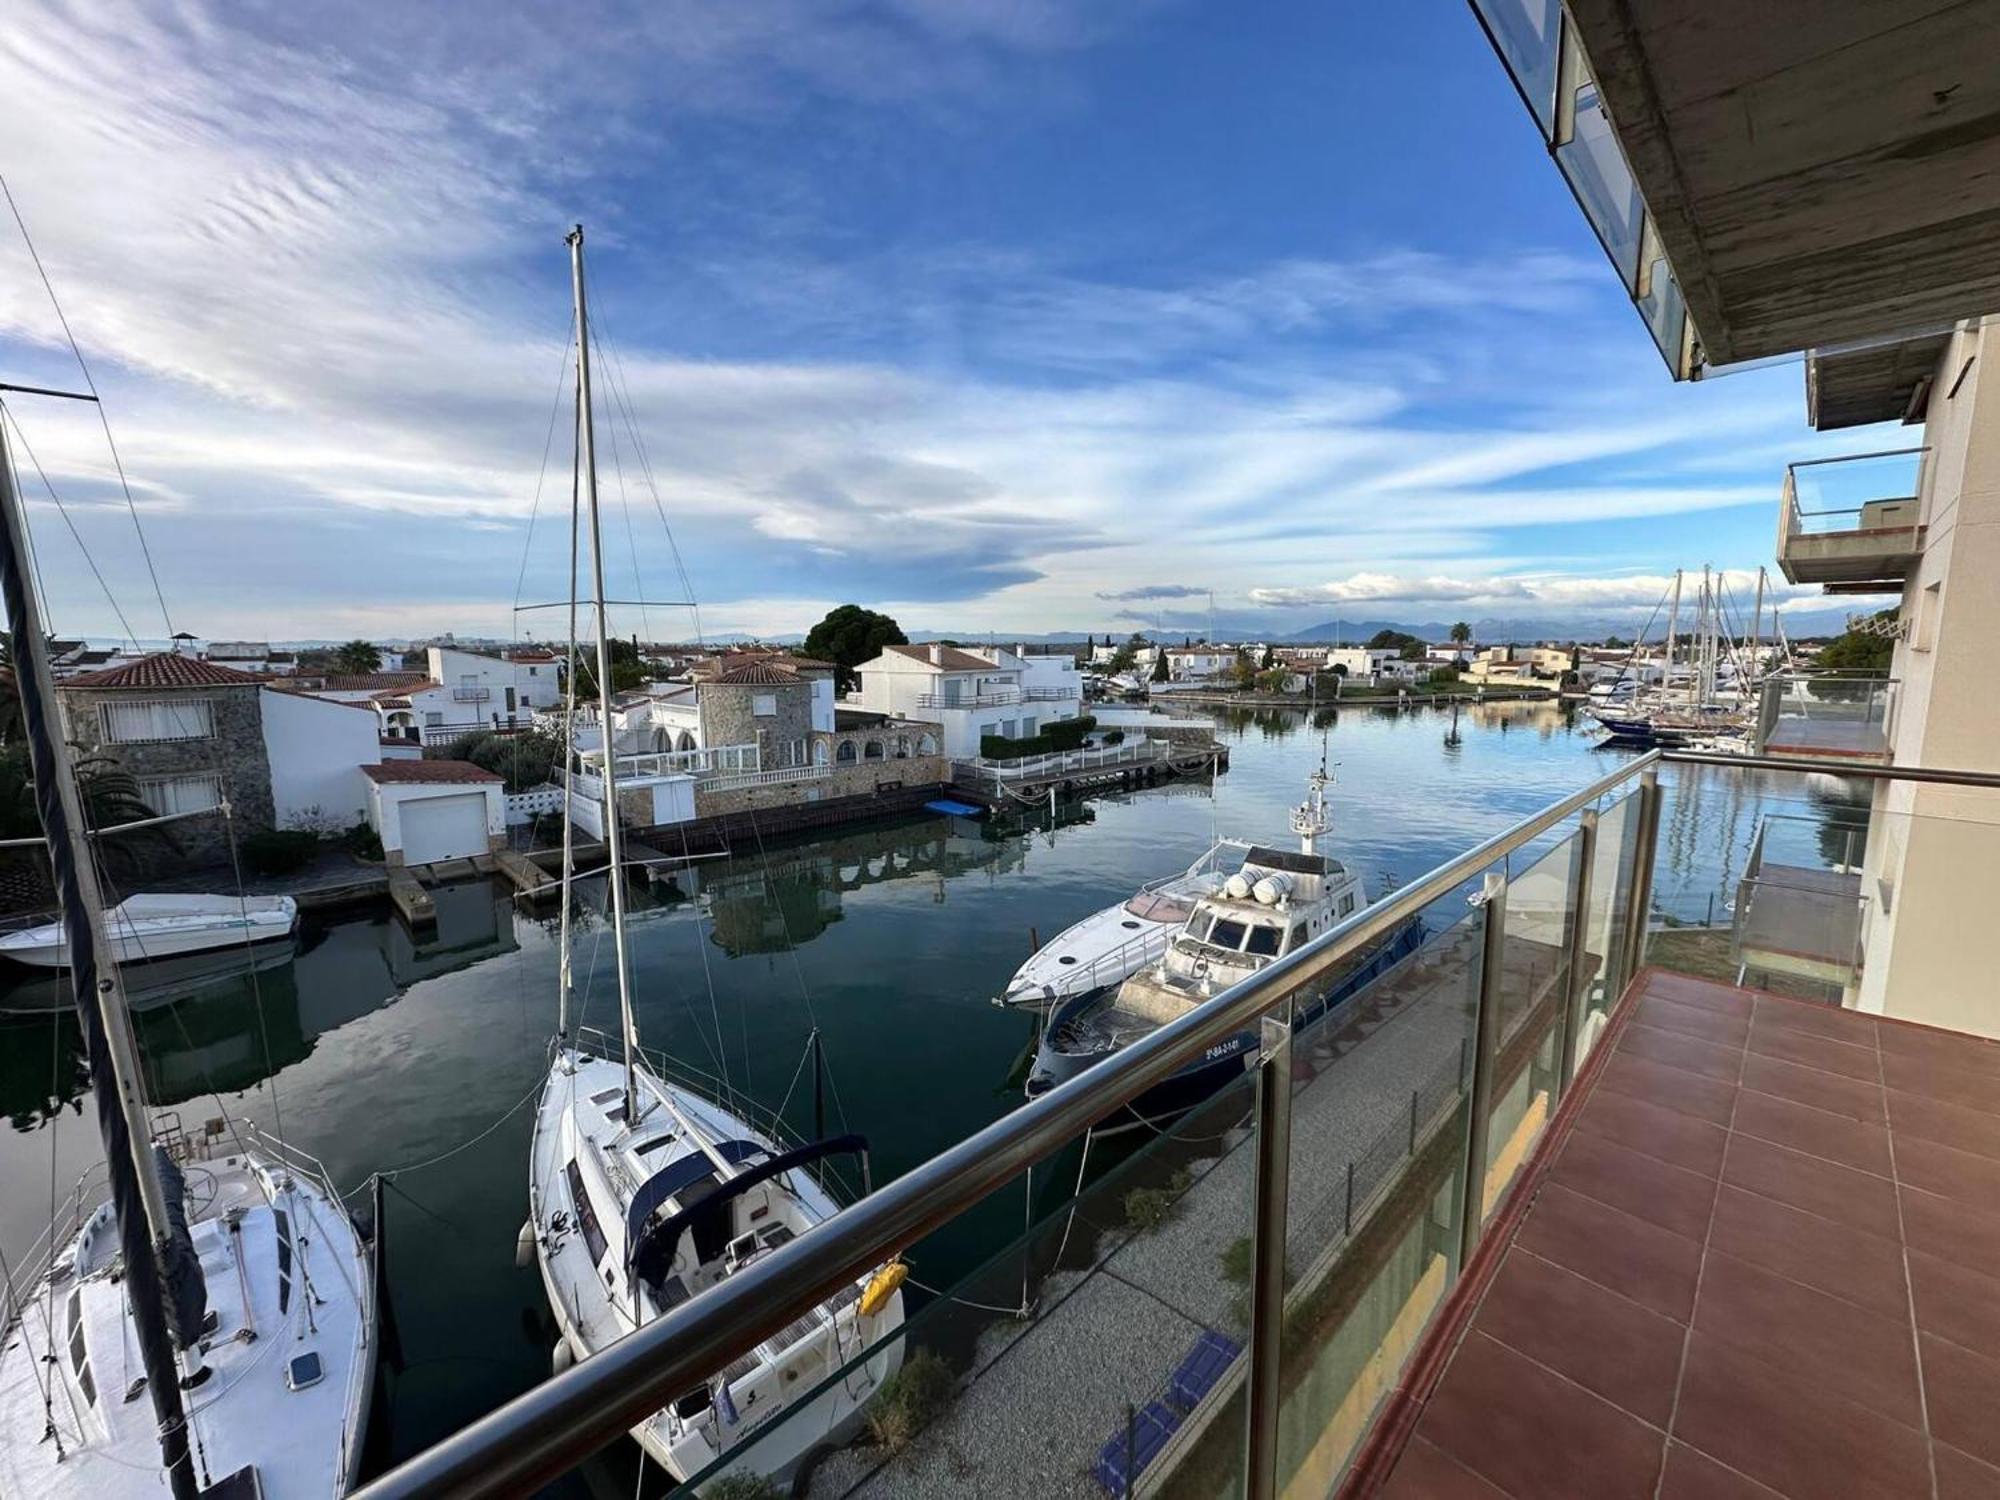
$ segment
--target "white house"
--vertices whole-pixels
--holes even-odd
[[[1198,681],[1212,679],[1232,669],[1238,658],[1235,648],[1204,644],[1190,647],[1167,647],[1166,652],[1170,679],[1176,681]]]
[[[232,641],[217,641],[209,643],[203,659],[232,669],[260,675],[289,675],[297,670],[296,654],[289,651],[274,651],[267,642]]]
[[[554,654],[538,650],[522,650],[509,657],[500,657],[435,644],[427,649],[428,679],[448,690],[453,711],[448,722],[469,727],[509,727],[530,722],[535,709],[557,707],[562,697],[559,663]]]
[[[1327,650],[1325,659],[1327,670],[1344,669],[1346,675],[1359,678],[1371,677],[1400,659],[1400,651],[1395,648],[1338,647]]]
[[[266,688],[259,695],[261,730],[266,750],[276,822],[279,827],[347,828],[369,819],[369,798],[365,769],[383,757],[377,717],[369,705],[344,703]]]
[[[857,688],[848,698],[848,705],[899,718],[932,722],[942,726],[942,753],[957,759],[977,758],[982,737],[1028,738],[1050,721],[1078,717],[1081,703],[1081,679],[1067,658],[1029,658],[1003,647],[984,652],[928,643],[890,647],[857,668]]]
[[[387,863],[392,866],[423,864],[482,855],[504,846],[506,831],[502,777],[468,762],[437,760],[399,760],[360,767],[367,784],[369,820],[381,839]]]

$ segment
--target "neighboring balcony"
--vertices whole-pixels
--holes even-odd
[[[1835,673],[1803,675],[1778,674],[1768,678],[1760,685],[1755,747],[1758,754],[1792,758],[1822,758],[1885,763],[1891,759],[1898,681],[1874,675]]]
[[[490,700],[492,693],[490,688],[478,686],[461,686],[453,689],[453,700],[457,702],[484,702]]]
[[[1786,471],[1776,558],[1790,583],[1823,584],[1837,592],[1897,592],[1921,555],[1925,530],[1919,520],[1928,449],[1921,447],[1791,464]]]
[[[1867,899],[1863,892],[1861,866],[1867,840],[1866,824],[1830,825],[1824,817],[1774,813],[1762,819],[1738,885],[1731,930],[1731,946],[1738,977],[1769,987],[1769,976],[1788,976],[1846,991],[1858,981],[1862,965]]]
[[[990,689],[976,693],[918,694],[917,705],[920,709],[952,708],[969,709],[1014,705],[1026,701],[1032,701],[1034,695],[1046,690],[1030,690],[1026,694],[1018,688]]]

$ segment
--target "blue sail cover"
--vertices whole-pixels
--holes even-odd
[[[659,1206],[715,1171],[710,1156],[698,1149],[666,1165],[643,1183],[635,1194],[627,1211],[626,1240],[628,1255],[637,1243],[648,1219]],[[718,1143],[716,1152],[734,1166],[766,1152],[764,1148],[751,1141],[731,1140]]]

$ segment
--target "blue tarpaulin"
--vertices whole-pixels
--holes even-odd
[[[984,807],[946,798],[931,801],[925,804],[926,810],[950,816],[975,817],[982,815],[985,811]]]

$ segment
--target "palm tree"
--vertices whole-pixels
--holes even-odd
[[[333,655],[334,666],[339,673],[350,675],[366,675],[379,671],[381,666],[381,654],[379,648],[365,639],[356,638],[345,643],[336,648]]]
[[[77,784],[88,829],[99,830],[154,818],[158,814],[144,798],[137,781],[123,765],[111,757],[83,752],[75,760]],[[26,745],[17,741],[0,750],[0,837],[29,838],[41,836],[41,827]],[[103,858],[130,873],[139,865],[137,850],[149,841],[171,851],[179,847],[169,827],[161,826],[103,839],[98,845]]]
[[[1472,632],[1468,623],[1461,621],[1453,624],[1450,628],[1449,635],[1452,642],[1456,644],[1464,644],[1470,641]]]

